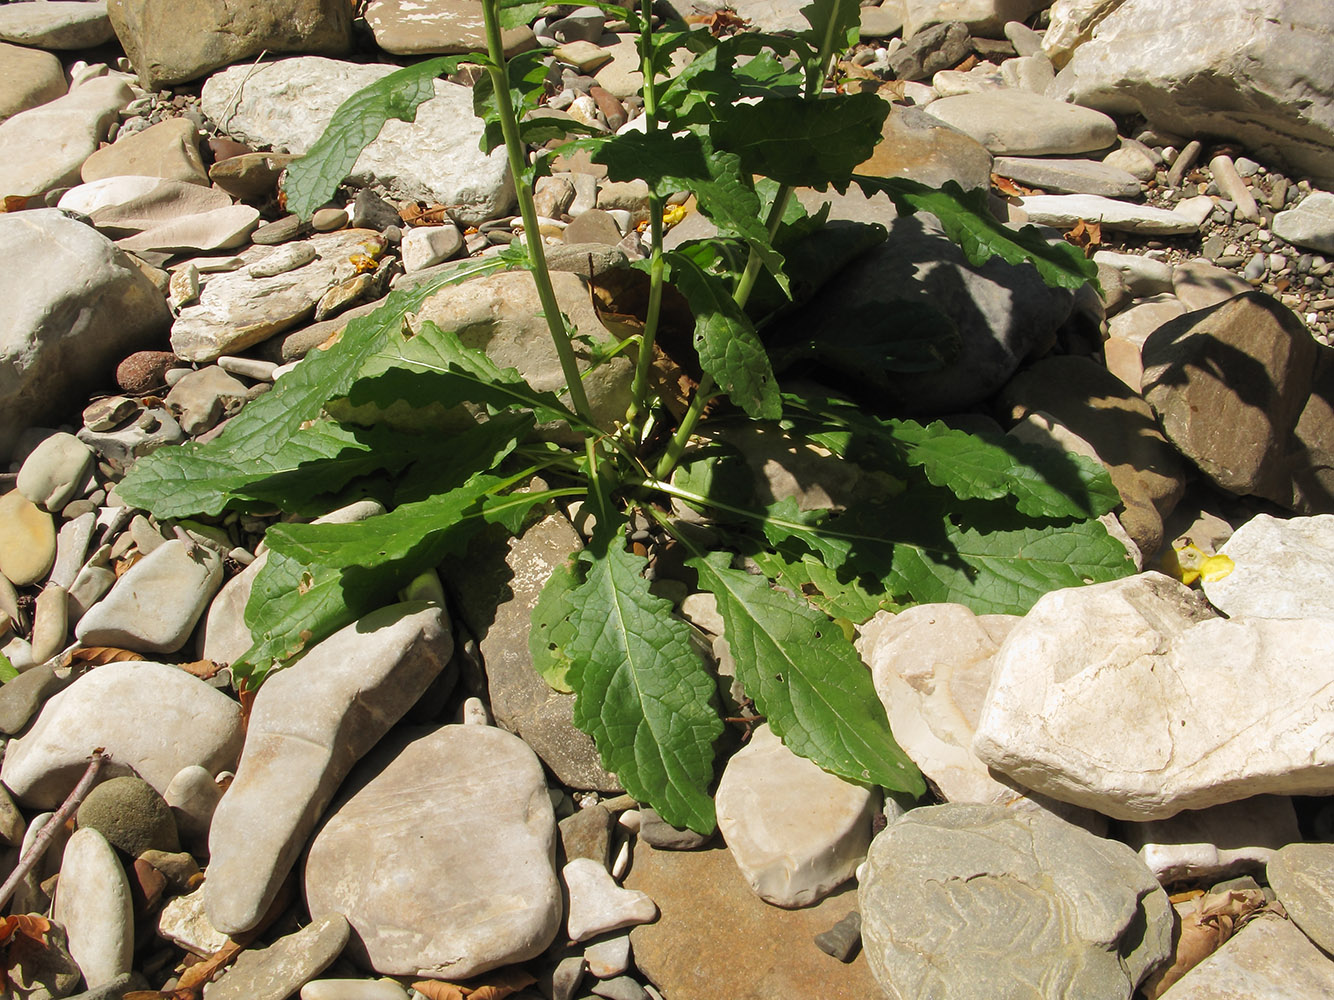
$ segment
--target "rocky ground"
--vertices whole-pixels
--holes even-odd
[[[274,516],[259,512],[163,523],[120,502],[115,485],[142,454],[221,433],[228,419],[384,296],[513,239],[512,182],[500,157],[481,155],[466,76],[440,82],[414,123],[390,123],[335,200],[306,224],[283,211],[279,179],[348,95],[414,55],[477,49],[481,22],[472,0],[273,1],[214,25],[209,3],[21,1],[0,7],[0,299],[0,459],[0,642],[17,674],[0,688],[0,834],[6,871],[29,854],[3,924],[10,979],[21,997],[157,996],[326,1000],[453,996],[696,1000],[807,997],[1313,998],[1334,995],[1331,564],[1334,448],[1334,85],[1327,68],[1334,17],[1317,5],[1193,3],[887,0],[863,7],[862,41],[837,70],[841,87],[874,89],[896,104],[866,172],[989,188],[998,217],[1047,225],[1097,260],[1102,293],[1051,293],[1024,267],[971,265],[926,219],[897,219],[887,201],[804,192],[839,218],[884,222],[891,235],[784,322],[818,340],[925,298],[959,326],[964,356],[946,372],[895,381],[831,365],[821,373],[870,405],[947,419],[1089,454],[1106,464],[1124,500],[1115,525],[1144,571],[1123,581],[1051,593],[1021,618],[934,604],[869,619],[857,639],[899,741],[932,783],[927,801],[900,801],[838,780],[786,750],[764,725],[739,725],[717,787],[718,837],[674,829],[624,794],[528,655],[529,612],[551,568],[581,542],[577,512],[553,510],[520,538],[439,567],[439,582],[319,643],[242,705],[227,668],[251,643],[242,615]],[[586,335],[611,338],[586,282],[641,254],[647,191],[571,159],[538,187],[562,308]],[[549,108],[604,129],[623,128],[639,111],[633,39],[598,9],[564,6],[506,37],[512,51],[554,44]],[[419,313],[445,327],[483,330],[489,353],[543,389],[562,384],[528,276],[503,273],[432,294]],[[809,506],[831,503],[846,472],[773,432],[742,442],[769,490]],[[694,16],[701,30],[801,28],[797,0],[739,0],[727,14],[663,3],[661,16]],[[727,666],[721,623],[708,595],[691,593],[662,559],[656,584]],[[591,395],[623,413],[624,368],[611,364]],[[672,242],[709,233],[685,191]],[[329,516],[351,520],[383,512],[366,500]],[[81,784],[77,815],[55,815]]]

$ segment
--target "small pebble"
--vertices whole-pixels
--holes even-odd
[[[317,232],[330,232],[341,229],[347,225],[349,220],[349,213],[343,208],[326,207],[316,211],[311,220],[311,228]]]
[[[853,910],[829,930],[815,936],[814,941],[820,950],[845,963],[851,962],[856,956],[861,940],[861,917],[859,911]]]

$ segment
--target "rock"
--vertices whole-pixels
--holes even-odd
[[[72,682],[74,677],[57,675],[54,664],[42,664],[24,671],[16,678],[0,687],[0,731],[10,735],[19,734],[48,698]]]
[[[770,904],[791,908],[814,904],[853,876],[871,841],[871,819],[879,804],[880,795],[828,773],[806,758],[797,756],[764,724],[755,729],[748,744],[727,761],[715,797],[719,828],[739,868],[755,892]]]
[[[1250,292],[1207,309],[1188,313],[1158,328],[1143,344],[1143,393],[1168,439],[1218,487],[1236,494],[1255,494],[1284,504],[1292,502],[1292,471],[1285,454],[1288,440],[1308,400],[1319,348],[1297,316],[1262,292]]]
[[[174,776],[163,793],[163,798],[170,810],[182,841],[196,853],[203,855],[207,854],[207,837],[213,814],[222,795],[222,791],[208,770],[197,765],[191,765],[184,768]]]
[[[55,561],[57,537],[52,516],[38,507],[17,489],[0,496],[0,573],[15,586],[24,587],[38,583],[45,579]]]
[[[889,54],[888,64],[897,80],[917,81],[929,78],[939,71],[951,68],[964,60],[971,52],[971,40],[966,25],[958,22],[936,24],[916,32],[900,47]]]
[[[59,98],[67,92],[67,86],[60,60],[50,52],[0,42],[0,122],[18,113]]]
[[[451,224],[439,226],[420,227],[409,230],[403,237],[401,251],[404,269],[408,271],[414,271],[446,261],[458,254],[463,247],[463,237],[457,227]]]
[[[482,13],[479,0],[430,0],[407,7],[389,0],[372,0],[365,10],[365,18],[380,49],[398,55],[454,54],[469,52],[485,52],[487,47]],[[507,58],[533,47],[536,43],[532,30],[525,26],[503,29],[501,39]]]
[[[1233,567],[1226,575],[1201,582],[1209,602],[1229,617],[1294,618],[1333,618],[1334,614],[1324,597],[1330,580],[1329,560],[1333,543],[1334,515],[1280,519],[1261,512],[1242,525],[1218,551],[1232,559]]]
[[[1136,299],[1133,303],[1110,318],[1107,324],[1107,339],[1103,345],[1107,368],[1132,390],[1138,392],[1143,380],[1142,346],[1150,335],[1167,322],[1185,314],[1187,310],[1184,304],[1172,293],[1162,293]]]
[[[1197,233],[1200,224],[1185,216],[1168,210],[1091,195],[1034,195],[1018,198],[1019,204],[1031,222],[1069,229],[1081,220],[1099,222],[1105,230],[1155,235],[1180,235]]]
[[[995,658],[993,679],[973,747],[985,762],[1030,789],[1125,820],[1151,820],[1261,794],[1326,794],[1321,734],[1332,723],[1317,693],[1329,682],[1331,634],[1322,620],[1218,619],[1200,598],[1160,573],[1147,573],[1117,581],[1050,593],[1039,600],[1009,636]],[[1291,726],[1291,705],[1309,706],[1301,727]]]
[[[604,806],[596,803],[578,810],[561,820],[558,825],[561,843],[566,859],[587,858],[606,868],[610,867],[612,860],[610,856],[611,834],[615,821],[611,813]]]
[[[1189,312],[1203,309],[1252,290],[1251,286],[1235,272],[1214,265],[1205,260],[1194,259],[1173,266],[1173,292]]]
[[[1162,996],[1161,1000],[1211,1000],[1244,996],[1248,1000],[1322,1000],[1334,993],[1334,964],[1292,923],[1274,914],[1262,914],[1247,924],[1220,948],[1185,975]]]
[[[1243,873],[1261,873],[1278,849],[1301,839],[1291,798],[1276,796],[1259,796],[1254,798],[1215,806],[1202,810],[1187,810],[1165,820],[1123,824],[1123,839],[1140,857],[1163,885],[1188,880],[1213,884]]]
[[[1294,245],[1326,253],[1334,253],[1334,194],[1322,191],[1313,191],[1292,208],[1278,213],[1273,220],[1272,229],[1275,234]]]
[[[486,156],[478,150],[483,123],[473,115],[471,89],[441,80],[435,82],[436,98],[419,106],[414,123],[389,120],[379,135],[360,155],[347,180],[355,186],[376,188],[397,200],[447,204],[457,222],[470,225],[504,215],[513,203],[513,184],[502,149]],[[393,71],[395,67],[378,64],[352,64],[307,55],[258,66],[238,66],[210,76],[202,91],[203,113],[224,126],[230,135],[258,144],[283,144],[291,153],[304,154],[320,136],[338,106],[355,92]],[[246,84],[238,102],[231,101],[243,78]]]
[[[994,154],[1029,156],[1048,154],[1068,155],[1104,149],[1116,141],[1116,122],[1102,113],[1018,90],[1002,90],[960,95],[931,102],[925,109],[925,113],[968,134]]]
[[[1128,172],[1093,160],[1007,156],[1000,156],[995,159],[993,167],[994,172],[1024,185],[1056,193],[1086,194],[1118,198],[1135,198],[1141,193],[1140,181]]]
[[[1172,916],[1169,899],[1137,857],[1124,845],[1098,838],[1046,814],[1011,812],[996,806],[949,804],[912,810],[873,840],[858,893],[868,962],[886,995],[891,998],[1028,996],[1050,998],[1081,996],[1129,1000],[1141,980],[1171,952]]]
[[[1078,48],[1047,91],[1051,97],[1116,114],[1141,113],[1157,129],[1186,136],[1209,135],[1237,139],[1249,148],[1274,148],[1290,166],[1323,185],[1334,179],[1334,78],[1323,72],[1312,75],[1290,68],[1320,65],[1334,22],[1329,8],[1319,3],[1266,0],[1240,9],[1197,0],[1164,5],[1152,0],[1126,0],[1099,21],[1095,37]]]
[[[85,486],[92,469],[94,456],[91,450],[70,433],[58,432],[43,440],[25,459],[19,471],[16,485],[19,493],[35,504],[57,513]]]
[[[136,858],[149,849],[175,853],[180,848],[175,820],[162,794],[141,778],[126,776],[105,781],[94,787],[77,810],[78,827],[96,829],[111,845]]]
[[[31,0],[27,2],[0,7],[0,40],[38,48],[60,50],[93,48],[109,41],[114,37],[108,18],[107,4],[102,0],[91,2],[48,2],[44,0]]]
[[[69,996],[78,988],[81,978],[80,969],[69,953],[64,930],[59,924],[53,924],[47,935],[47,948],[22,949],[14,958],[14,963],[8,974],[16,997],[36,1000]]]
[[[523,738],[563,784],[579,789],[620,792],[619,781],[604,770],[592,740],[572,723],[573,696],[554,691],[534,670],[528,643],[532,610],[552,571],[583,543],[566,518],[553,514],[527,529],[521,536],[485,546],[477,542],[465,560],[447,562],[444,574],[458,593],[460,616],[477,639],[487,676],[491,709],[498,725]]]
[[[318,979],[309,981],[301,989],[300,1000],[409,1000],[408,992],[394,981],[386,979],[375,980],[353,979]]]
[[[949,21],[963,22],[973,35],[984,38],[1002,38],[1005,23],[1011,21],[1024,21],[1046,5],[1040,0],[903,0],[904,37],[911,37],[930,24]]]
[[[83,164],[81,177],[85,183],[104,178],[123,175],[156,176],[204,185],[208,185],[208,176],[203,164],[198,145],[198,131],[193,123],[187,118],[169,118],[140,132],[124,137],[92,154]]]
[[[1334,897],[1330,894],[1331,876],[1334,872],[1334,847],[1324,844],[1294,842],[1290,842],[1274,853],[1268,862],[1267,873],[1268,881],[1288,915],[1311,941],[1328,953],[1334,945]]]
[[[340,55],[352,48],[351,9],[336,0],[276,0],[261,7],[220,8],[202,0],[111,0],[108,11],[114,28],[144,88],[151,91],[197,79],[209,71],[237,62],[249,63],[262,52]],[[180,25],[190,25],[190,31],[180,31]]]
[[[175,383],[165,400],[169,408],[176,414],[183,431],[192,436],[201,434],[215,426],[222,419],[236,414],[249,397],[248,386],[215,364],[187,374]]]
[[[52,209],[0,215],[0,244],[7,248],[8,264],[0,273],[0,299],[11,304],[0,336],[0,462],[9,458],[23,429],[67,413],[68,399],[86,398],[91,387],[101,384],[117,361],[160,336],[171,319],[162,297],[148,279],[105,237]]]
[[[117,580],[110,593],[85,613],[76,627],[75,634],[84,645],[105,645],[145,652],[169,653],[177,651],[186,643],[209,602],[222,584],[222,559],[212,548],[197,545],[192,552],[180,539],[173,539],[155,549]]]
[[[1008,421],[1022,420],[1031,414],[1045,414],[1091,446],[1100,461],[1106,466],[1126,508],[1118,516],[1137,546],[1146,554],[1157,551],[1164,539],[1163,520],[1172,513],[1186,490],[1186,471],[1180,459],[1158,428],[1152,411],[1142,399],[1096,362],[1073,356],[1043,358],[1008,382],[996,402]]]
[[[73,187],[60,198],[59,207],[86,215],[94,226],[117,238],[153,230],[199,215],[232,207],[231,200],[224,192],[207,188],[193,181],[133,175],[108,177]]]
[[[1078,46],[1089,39],[1098,22],[1125,0],[1057,0],[1051,5],[1049,26],[1042,39],[1042,49],[1057,68],[1063,67]]]
[[[83,774],[92,748],[104,747],[110,761],[103,769],[104,778],[135,772],[161,793],[184,766],[197,763],[213,773],[233,766],[240,751],[242,739],[239,705],[227,696],[177,667],[151,662],[124,662],[105,665],[85,674],[45,703],[36,721],[21,739],[10,741],[0,774],[0,778],[20,802],[32,808],[52,809],[58,806]]]
[[[198,304],[184,307],[171,328],[171,343],[178,358],[198,362],[214,361],[221,355],[238,353],[311,317],[317,303],[331,285],[353,275],[354,268],[349,259],[352,253],[364,252],[362,244],[374,234],[364,230],[348,230],[312,236],[307,242],[318,256],[307,264],[269,276],[257,277],[249,268],[273,255],[288,252],[286,247],[276,251],[268,247],[252,247],[240,255],[245,265],[239,270],[213,277],[202,289]]]
[[[215,953],[226,945],[228,937],[209,924],[205,912],[205,888],[199,888],[188,894],[172,898],[163,907],[158,917],[157,930],[159,936],[201,957],[206,957]]]
[[[352,774],[345,792],[312,842],[304,873],[306,899],[313,912],[344,912],[355,931],[350,952],[356,961],[377,973],[458,980],[538,956],[553,941],[561,923],[562,897],[554,866],[556,830],[541,763],[520,739],[487,726],[447,726],[428,731],[410,730],[383,743]],[[384,821],[407,800],[417,805],[388,826]]]
[[[289,667],[270,676],[255,699],[237,775],[214,814],[209,839],[210,848],[208,917],[217,928],[231,935],[252,928],[261,919],[348,771],[415,702],[449,662],[453,645],[445,615],[440,607],[417,603],[385,607],[330,636]]]
[[[137,252],[150,251],[178,253],[230,249],[244,245],[249,235],[255,230],[260,218],[258,210],[247,205],[232,205],[207,212],[183,217],[117,241],[120,248]]]
[[[651,807],[640,807],[641,822],[638,838],[653,847],[662,850],[693,850],[704,845],[712,839],[712,835],[702,834],[687,828],[675,827],[665,821]]]
[[[249,200],[263,200],[275,194],[282,172],[289,163],[296,159],[296,155],[262,152],[255,152],[240,155],[216,162],[209,169],[209,180],[234,198]]]
[[[179,425],[164,407],[152,406],[140,410],[133,422],[118,429],[100,433],[91,431],[86,427],[78,431],[76,436],[95,451],[101,458],[122,476],[136,459],[164,445],[178,443],[184,440],[184,434]]]
[[[853,897],[843,890],[806,909],[786,910],[767,905],[753,893],[727,851],[721,847],[685,853],[655,850],[641,839],[636,846],[626,886],[648,892],[661,908],[658,921],[633,928],[631,938],[636,965],[666,997],[727,997],[731,1000],[784,1000],[809,995],[812,983],[818,983],[821,1000],[865,1000],[879,994],[863,956],[845,965],[812,947],[811,937],[826,930],[846,913]],[[700,926],[727,928],[726,934],[699,934]]]
[[[604,867],[591,859],[577,858],[567,863],[561,872],[568,891],[569,901],[567,927],[570,938],[575,941],[582,941],[606,932],[649,922],[657,917],[658,911],[654,901],[643,891],[619,888]]]
[[[599,209],[592,209],[579,215],[567,226],[563,235],[568,244],[600,244],[606,246],[615,246],[622,238],[622,234],[613,217],[606,211]]]
[[[128,880],[111,844],[95,829],[80,829],[73,834],[65,846],[53,911],[53,919],[67,930],[70,955],[77,963],[89,988],[95,988],[112,979],[131,970],[134,945],[133,911]]]
[[[92,79],[71,90],[63,96],[12,116],[0,124],[0,194],[36,199],[54,189],[78,184],[81,165],[98,147],[120,110],[133,99],[133,93],[124,79],[118,75]],[[33,5],[37,0],[27,3],[0,7],[1,14]]]
[[[631,957],[631,949],[629,933],[625,933],[603,938],[585,948],[584,959],[587,963],[589,972],[598,979],[610,979],[621,975],[630,967]]]
[[[904,177],[938,188],[951,179],[967,190],[989,187],[993,156],[977,140],[927,114],[924,110],[894,105],[882,129],[882,139],[876,146],[871,157],[857,168],[857,173],[881,177]]]
[[[229,970],[208,989],[209,1000],[287,1000],[305,984],[329,967],[344,949],[350,939],[350,926],[342,915],[335,913],[321,916],[297,932],[284,936],[265,949],[245,949]]]

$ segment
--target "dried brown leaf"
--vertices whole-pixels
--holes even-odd
[[[22,211],[27,207],[28,198],[21,196],[8,195],[3,198],[3,207],[0,211],[7,213]]]
[[[211,660],[204,659],[178,665],[181,669],[201,679],[206,680],[210,679],[223,669],[223,664]]]
[[[413,989],[429,1000],[465,1000],[466,995],[458,986],[442,981],[428,981],[415,982],[411,985]]]
[[[1065,234],[1066,241],[1083,250],[1087,257],[1091,257],[1101,244],[1101,223],[1080,219],[1070,231]]]
[[[140,653],[122,648],[103,646],[84,647],[74,651],[70,655],[70,663],[79,665],[96,666],[119,662],[141,661],[146,658]]]
[[[1265,907],[1264,892],[1257,890],[1231,890],[1220,893],[1189,892],[1172,897],[1179,919],[1179,924],[1174,933],[1173,961],[1170,965],[1157,971],[1148,978],[1141,988],[1147,1000],[1156,1000],[1192,969],[1211,955],[1220,947],[1245,923]]]
[[[535,983],[536,979],[522,968],[509,966],[475,978],[467,984],[456,984],[443,981],[429,980],[412,983],[412,988],[431,1000],[503,1000]]]

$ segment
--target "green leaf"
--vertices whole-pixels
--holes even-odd
[[[716,686],[691,646],[689,625],[672,616],[670,603],[651,594],[643,572],[648,562],[613,543],[604,553],[581,553],[587,579],[568,594],[576,636],[565,646],[572,663],[567,677],[576,692],[574,723],[594,739],[606,768],[615,773],[632,796],[653,806],[669,824],[710,833],[717,825],[708,787],[713,777],[713,745],[723,728],[713,705]]]
[[[0,683],[7,683],[19,676],[19,672],[4,653],[0,651]]]
[[[787,748],[846,780],[919,795],[926,793],[924,778],[895,742],[869,671],[838,626],[801,600],[772,590],[766,579],[729,568],[726,552],[686,560],[699,574],[700,587],[714,594],[724,623],[724,634],[736,665],[737,678]]]
[[[193,442],[156,451],[138,460],[116,490],[127,502],[164,519],[203,514],[215,515],[227,508],[250,510],[295,503],[337,489],[375,463],[364,433],[319,419],[327,399],[345,394],[368,357],[383,347],[402,325],[403,317],[442,287],[505,268],[504,261],[467,261],[442,277],[414,289],[391,293],[383,307],[349,323],[336,345],[311,350],[299,366],[276,383],[273,390],[248,403],[217,438],[205,444]]]
[[[823,526],[830,512],[826,510],[802,511],[794,497],[788,496],[768,506],[763,513],[756,515],[768,542],[778,548],[791,541],[797,541],[819,555],[828,567],[838,568],[846,562],[851,553],[851,547],[846,539],[830,533]]]
[[[832,55],[842,52],[856,45],[860,36],[860,7],[857,0],[815,0],[799,11],[811,27],[810,31],[802,33],[816,51]],[[826,67],[818,67],[822,73]]]
[[[978,266],[994,255],[1012,264],[1032,263],[1049,286],[1077,289],[1090,282],[1097,288],[1097,267],[1080,250],[1063,241],[1049,242],[1035,226],[1026,226],[1016,232],[994,219],[987,207],[987,192],[981,188],[966,193],[955,181],[948,181],[941,190],[904,178],[877,178],[855,175],[851,179],[869,196],[881,191],[887,193],[900,213],[911,214],[919,210],[929,212],[939,220],[947,236],[961,247],[970,263]]]
[[[566,693],[574,692],[568,681],[568,673],[572,662],[567,652],[576,635],[575,627],[569,619],[575,609],[569,598],[570,592],[582,582],[571,560],[554,569],[543,589],[533,610],[528,642],[534,668],[552,689]]]
[[[498,0],[499,14],[499,23],[502,29],[507,29],[529,26],[539,15],[546,3],[532,0]]]
[[[667,279],[687,300],[695,319],[694,342],[701,366],[727,394],[730,399],[750,416],[759,419],[777,419],[781,414],[781,400],[766,351],[748,318],[732,297],[729,285],[722,279],[709,274],[684,254],[669,252],[663,255]],[[648,271],[650,261],[643,261],[641,269]]]
[[[887,595],[878,581],[872,581],[870,589],[860,577],[843,578],[840,573],[827,567],[815,555],[807,554],[792,558],[774,551],[758,550],[750,554],[755,563],[774,585],[803,596],[808,603],[833,618],[845,620],[853,624],[863,624],[881,610],[898,611],[901,607]]]
[[[743,170],[794,186],[810,186],[823,191],[829,183],[841,188],[848,184],[854,170],[869,158],[879,139],[890,105],[873,92],[825,96],[818,99],[771,97],[754,104],[736,104],[726,109],[708,128],[715,148],[739,154]]]
[[[515,116],[522,122],[526,113],[537,109],[544,91],[549,68],[547,61],[549,50],[537,49],[519,54],[506,61],[506,72],[510,87],[510,97]],[[483,152],[488,153],[503,145],[504,141],[497,100],[491,75],[489,71],[481,75],[473,87],[474,114],[484,122],[484,131],[480,146]],[[564,133],[553,133],[551,138],[558,138]]]
[[[396,71],[363,88],[343,102],[335,112],[324,132],[304,156],[287,167],[284,187],[287,209],[305,220],[327,202],[352,169],[362,150],[378,136],[385,122],[391,118],[413,123],[419,105],[435,95],[434,80],[441,75],[452,72],[467,56],[433,58]]]

